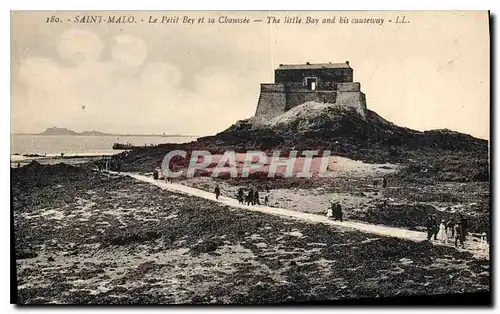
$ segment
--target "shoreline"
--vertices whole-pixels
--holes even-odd
[[[180,135],[171,135],[149,134],[50,134],[30,133],[14,133],[10,136],[75,136],[104,137],[154,137],[177,138],[199,138],[202,136]]]
[[[32,154],[37,156],[10,155],[10,167],[13,168],[17,167],[18,165],[23,166],[29,165],[33,160],[41,164],[48,164],[63,163],[75,165],[76,164],[82,164],[96,160],[106,157],[111,157],[119,154],[127,150],[117,150],[116,153],[111,154],[101,153],[85,153],[65,154],[62,158],[60,154],[49,154],[45,155]]]

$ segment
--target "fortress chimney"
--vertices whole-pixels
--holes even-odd
[[[349,67],[349,61],[346,61],[346,63]]]

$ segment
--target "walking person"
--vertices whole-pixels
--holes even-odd
[[[451,239],[455,238],[454,237],[454,224],[455,224],[453,219],[450,219],[446,224],[446,229],[447,235],[450,235],[451,232]]]
[[[461,245],[463,248],[464,246],[464,239],[461,233],[462,233],[462,228],[460,223],[456,223],[454,227],[455,233],[455,246],[456,248],[459,240]]]
[[[330,201],[330,206],[328,208],[327,213],[326,215],[328,219],[330,219],[334,218],[335,205],[333,200]]]
[[[265,196],[264,201],[265,206],[268,206],[269,202],[269,192],[266,192]]]
[[[448,242],[448,237],[446,231],[446,227],[445,220],[443,219],[440,224],[439,227],[439,231],[438,236],[439,234],[439,240],[447,244]]]
[[[434,226],[433,219],[431,215],[428,215],[427,222],[426,220],[427,235],[427,239],[430,241],[434,232]]]
[[[154,180],[158,180],[159,178],[159,174],[158,167],[156,167],[153,171],[153,178]]]
[[[161,167],[157,167],[158,175],[158,180],[164,180],[164,178],[163,174],[162,169]]]
[[[459,215],[459,222],[461,227],[462,237],[462,241],[465,241],[468,231],[468,225],[467,221],[461,212]]]
[[[252,194],[251,190],[247,190],[247,192],[245,196],[246,205],[250,205],[251,203],[252,198]]]
[[[483,232],[480,236],[480,248],[482,251],[482,252],[486,254],[488,251],[488,245],[487,234]]]
[[[237,197],[239,204],[244,204],[244,193],[243,188],[240,187],[238,190]]]
[[[433,226],[433,230],[434,240],[437,240],[437,236],[439,231],[439,224],[437,219],[435,215],[432,215]]]
[[[214,190],[216,197],[217,201],[218,200],[220,195],[220,188],[218,184],[217,184],[215,188],[215,192]]]
[[[258,189],[255,189],[253,197],[254,201],[254,204],[259,205],[260,205],[260,202]]]
[[[253,188],[249,188],[247,195],[247,205],[252,205],[253,207],[254,203],[254,195]]]
[[[342,208],[340,202],[337,202],[336,207],[337,215],[337,219],[341,220],[339,221],[342,222],[343,222],[343,215]]]

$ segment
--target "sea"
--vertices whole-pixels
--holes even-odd
[[[194,141],[197,137],[171,136],[125,136],[121,137],[113,136],[84,136],[62,135],[37,135],[15,134],[11,136],[11,161],[25,160],[27,158],[22,155],[35,154],[49,157],[54,156],[58,156],[62,153],[66,156],[81,156],[112,155],[121,152],[121,150],[112,150],[113,143],[120,143],[124,144],[129,143],[135,146],[146,146],[167,143],[182,143]]]

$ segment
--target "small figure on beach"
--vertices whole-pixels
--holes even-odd
[[[260,205],[260,202],[258,189],[255,189],[253,196],[253,203],[257,205]]]
[[[332,199],[330,202],[330,205],[327,211],[327,214],[326,215],[328,219],[329,219],[333,218],[334,214],[333,216],[334,208],[334,202]]]
[[[265,206],[268,206],[269,202],[269,192],[267,191],[265,195],[264,202]]]
[[[426,223],[427,231],[427,240],[428,238],[429,242],[434,235],[434,239],[437,240],[437,235],[439,228],[437,220],[435,216],[433,215],[428,215],[428,218]]]
[[[446,224],[446,232],[451,238],[452,240],[454,237],[454,226],[455,224],[453,219],[450,219]],[[451,232],[451,236],[450,234]]]
[[[158,167],[156,167],[153,171],[153,178],[154,180],[158,180],[159,178],[159,174]]]
[[[219,199],[220,193],[221,193],[219,185],[217,184],[215,188],[215,192],[214,190],[216,197],[216,199]]]
[[[456,223],[454,226],[455,240],[455,246],[456,248],[459,240],[462,247],[463,249],[464,247],[464,240],[463,231],[462,227],[460,223]]]
[[[384,176],[382,179],[382,188],[386,188],[387,186],[387,180]]]
[[[253,189],[250,188],[247,193],[246,197],[246,201],[247,205],[254,205],[253,202]]]
[[[444,219],[443,219],[440,224],[439,227],[439,231],[438,236],[439,234],[439,240],[445,243],[448,243],[448,236],[446,230],[446,224]]]
[[[480,248],[484,254],[488,252],[488,245],[487,234],[483,232],[480,236]]]
[[[333,201],[332,199],[330,207],[328,211],[327,216],[328,218],[332,218],[335,220],[340,220],[341,222],[343,221],[343,217],[342,208],[339,202],[337,201]]]
[[[335,212],[336,216],[335,220],[341,220],[339,221],[343,222],[343,214],[341,205],[337,200],[336,204],[336,208]]]
[[[460,223],[463,240],[464,242],[466,239],[466,238],[468,231],[468,223],[466,219],[461,212],[460,214],[459,212],[459,223]]]
[[[239,204],[244,204],[244,193],[243,188],[240,187],[238,190],[237,195],[237,197]]]

